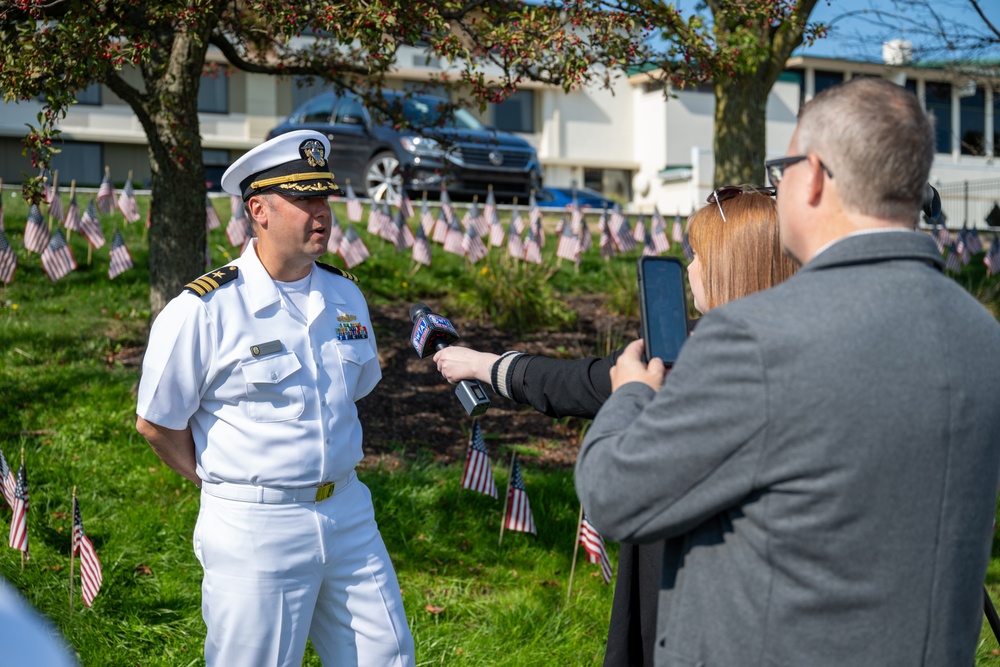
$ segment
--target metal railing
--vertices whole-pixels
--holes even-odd
[[[1000,230],[1000,178],[991,180],[967,181],[933,184],[939,193],[946,226],[950,229],[959,229],[964,226],[986,230]],[[993,226],[986,220],[990,216]]]

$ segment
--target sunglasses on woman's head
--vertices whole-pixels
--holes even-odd
[[[775,197],[777,193],[776,187],[747,187],[731,185],[732,186],[723,186],[717,189],[710,194],[707,199],[707,203],[716,203],[723,220],[726,223],[726,218],[720,203],[729,200],[746,193],[755,193]]]

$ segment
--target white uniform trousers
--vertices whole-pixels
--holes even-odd
[[[326,667],[413,667],[415,646],[405,618],[399,585],[376,524],[370,490],[356,479],[322,502],[267,504],[229,500],[202,493],[200,512],[194,534],[195,552],[204,569],[202,613],[207,627],[205,651],[206,667],[301,667],[308,636]]]

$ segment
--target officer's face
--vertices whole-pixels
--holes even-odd
[[[248,209],[256,225],[258,240],[256,247],[257,254],[265,268],[273,278],[283,281],[292,281],[303,277],[309,273],[312,263],[326,252],[330,233],[331,215],[326,197],[296,197],[273,193],[252,196],[248,202]]]
[[[261,226],[261,241],[283,256],[293,257],[298,255],[310,262],[320,257],[326,252],[330,233],[330,208],[326,197],[297,197],[274,193],[265,198],[266,220]]]

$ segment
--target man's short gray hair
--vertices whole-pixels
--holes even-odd
[[[800,153],[814,152],[833,174],[841,200],[849,211],[885,219],[916,222],[921,207],[935,148],[932,124],[914,94],[902,87],[880,78],[860,77],[824,90],[802,108],[799,115],[796,150]]]

